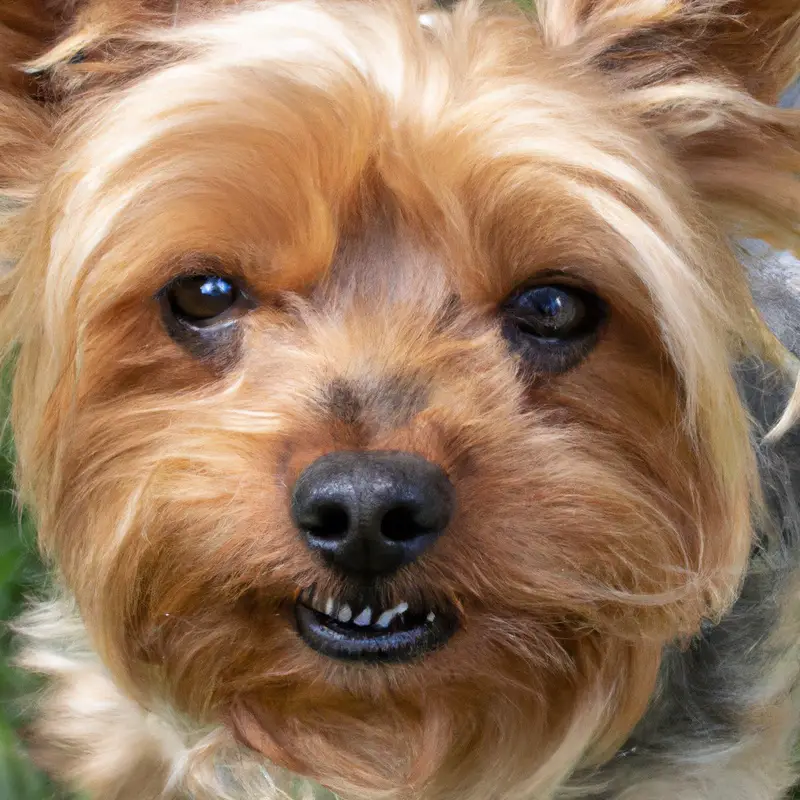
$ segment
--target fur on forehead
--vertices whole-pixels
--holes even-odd
[[[688,394],[704,373],[715,383],[706,348],[685,333],[704,329],[710,336],[743,326],[732,322],[748,298],[725,289],[730,306],[720,301],[734,258],[720,258],[714,231],[687,197],[687,186],[668,157],[638,125],[639,110],[590,74],[581,81],[562,77],[569,59],[548,45],[547,25],[534,25],[517,14],[483,16],[476,6],[422,19],[404,4],[355,8],[346,4],[294,2],[236,11],[222,17],[168,29],[151,28],[137,34],[139,46],[146,42],[171,65],[118,92],[87,117],[84,106],[76,116],[86,119],[61,143],[70,158],[52,181],[50,195],[68,199],[53,235],[48,281],[62,299],[93,262],[147,217],[155,221],[161,212],[170,218],[169,253],[154,242],[137,260],[158,266],[187,251],[251,241],[262,251],[282,254],[272,264],[308,265],[309,274],[282,278],[301,284],[328,262],[340,227],[362,200],[365,175],[375,177],[417,234],[439,241],[468,242],[479,248],[489,240],[506,242],[519,280],[537,266],[528,242],[517,242],[502,226],[512,208],[524,209],[522,227],[538,230],[539,246],[556,238],[562,262],[592,262],[577,232],[584,226],[598,226],[609,235],[610,261],[633,269],[661,311],[667,344],[688,382]],[[561,231],[548,222],[544,207],[559,208]],[[714,271],[706,271],[708,246],[715,247]],[[198,225],[197,202],[212,211]],[[304,252],[285,257],[301,239]],[[481,252],[477,261],[492,262],[492,253]],[[496,274],[484,274],[483,282],[497,282]]]
[[[410,4],[376,4],[368,9],[333,3],[293,2],[270,5],[191,1],[179,4],[150,1],[122,4],[88,0],[82,3],[50,4],[62,13],[75,14],[71,34],[31,65],[31,69],[58,68],[71,61],[80,38],[87,54],[54,81],[74,88],[87,79],[92,106],[106,93],[116,106],[120,87],[150,70],[157,74],[129,92],[124,123],[135,125],[110,146],[120,130],[105,128],[108,156],[91,171],[96,175],[166,134],[182,112],[185,125],[213,115],[227,92],[232,105],[248,91],[242,74],[254,67],[275,84],[276,97],[263,99],[262,116],[277,117],[295,92],[324,106],[326,94],[335,95],[339,112],[327,115],[326,126],[358,118],[363,139],[351,142],[350,183],[377,141],[387,143],[374,126],[390,128],[397,142],[409,130],[429,140],[429,149],[447,149],[447,138],[464,127],[461,140],[473,161],[488,156],[504,170],[512,160],[536,160],[538,167],[554,167],[564,175],[590,176],[588,183],[610,183],[627,196],[651,194],[654,184],[665,187],[663,168],[640,124],[643,120],[671,155],[670,146],[680,139],[681,160],[703,195],[711,194],[716,213],[733,207],[740,221],[758,214],[761,227],[785,228],[775,224],[779,201],[752,196],[756,179],[770,171],[773,182],[787,173],[788,146],[795,134],[785,113],[778,117],[752,99],[744,59],[726,64],[724,44],[737,33],[754,61],[756,32],[770,52],[758,61],[762,91],[777,91],[794,63],[791,48],[778,46],[798,22],[782,3],[747,4],[707,0],[701,3],[627,3],[621,16],[618,2],[539,2],[534,21],[508,9],[482,10],[478,4],[460,4],[454,14],[417,10]],[[747,137],[748,149],[770,153],[760,174],[746,164],[736,192],[722,186],[724,161],[744,158],[743,148],[724,149],[712,159],[707,158],[708,138],[715,134]],[[162,114],[173,104],[173,119],[152,125],[155,114],[137,114],[136,101],[158,101]],[[77,132],[100,151],[98,115]],[[739,19],[731,32],[711,21]],[[76,90],[74,119],[86,116]],[[488,131],[482,142],[466,141],[483,127]],[[338,188],[348,176],[333,173],[327,177]],[[596,133],[585,129],[587,114],[597,123]],[[318,136],[315,146],[340,144]],[[510,184],[525,176],[508,169]],[[673,188],[676,195],[687,194],[678,179]],[[412,173],[423,161],[420,157],[405,169]],[[306,126],[323,121],[305,114]],[[256,114],[243,125],[261,125]],[[292,113],[282,113],[281,125],[291,121]],[[319,166],[330,171],[333,156]],[[712,54],[698,54],[704,43]],[[776,171],[776,152],[784,158]],[[645,152],[650,164],[639,162]]]

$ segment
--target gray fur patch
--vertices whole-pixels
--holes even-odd
[[[680,774],[682,764],[699,752],[732,748],[745,736],[745,725],[758,701],[757,693],[786,654],[775,649],[771,638],[780,622],[791,578],[796,578],[800,561],[800,427],[796,427],[774,445],[755,444],[769,517],[758,526],[749,568],[739,599],[726,617],[717,625],[708,624],[688,649],[671,648],[665,653],[658,686],[652,705],[615,759],[593,774],[576,775],[576,785],[599,787],[579,796],[596,800],[614,797],[621,789],[656,774]],[[756,439],[778,419],[790,392],[786,381],[763,363],[752,361],[741,365],[738,371],[741,392],[754,418]]]
[[[748,240],[740,243],[742,259],[748,271],[754,301],[765,322],[776,337],[796,356],[800,359],[800,262],[789,253],[777,253],[764,243],[758,240]]]

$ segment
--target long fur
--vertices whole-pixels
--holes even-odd
[[[797,363],[758,315],[734,242],[748,235],[794,249],[800,200],[800,113],[772,105],[799,65],[800,13],[790,1],[541,0],[533,15],[465,2],[446,12],[399,2],[120,3],[90,0],[29,10],[46,24],[17,81],[3,83],[3,134],[23,157],[0,156],[4,184],[0,342],[16,358],[12,414],[21,497],[35,515],[42,547],[54,566],[55,597],[19,626],[29,641],[22,663],[54,679],[42,702],[36,752],[49,770],[98,797],[271,797],[321,784],[348,798],[673,798],[778,800],[796,778],[790,755],[797,728]],[[456,486],[460,505],[452,530],[428,556],[380,588],[387,602],[406,596],[453,604],[464,624],[448,646],[418,664],[376,669],[332,663],[308,649],[287,622],[287,603],[312,584],[334,594],[347,588],[304,550],[287,512],[286,489],[319,454],[342,448],[408,449],[444,466]],[[594,353],[563,376],[532,375],[507,352],[494,311],[513,290],[554,270],[601,293],[613,312]],[[229,336],[201,346],[169,333],[158,310],[162,289],[175,275],[219,267],[247,282],[261,303]],[[346,388],[356,410],[343,419],[330,399],[332,385]]]

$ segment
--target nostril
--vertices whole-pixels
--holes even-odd
[[[333,541],[344,539],[348,532],[350,525],[350,518],[346,509],[341,505],[334,503],[322,503],[317,506],[312,520],[306,522],[305,526],[308,534],[318,539],[323,539]]]
[[[404,542],[413,540],[432,532],[429,528],[420,524],[417,519],[416,510],[408,506],[400,506],[389,509],[382,518],[380,525],[381,534],[387,540],[395,542]]]
[[[448,528],[455,509],[455,490],[441,467],[415,454],[392,451],[340,451],[322,455],[299,475],[292,492],[291,513],[296,528],[309,548],[326,563],[346,573],[363,577],[389,574],[419,558]]]

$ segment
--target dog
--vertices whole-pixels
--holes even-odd
[[[333,792],[347,800],[674,800],[777,800],[786,796],[799,775],[792,756],[800,723],[800,397],[797,360],[756,307],[739,243],[750,237],[789,252],[798,243],[800,112],[776,106],[800,65],[800,6],[792,0],[538,0],[530,10],[465,2],[443,8],[396,0],[18,2],[3,10],[0,136],[0,339],[13,367],[12,410],[20,503],[33,515],[53,586],[18,623],[21,665],[49,678],[29,740],[36,763],[67,784],[101,800],[252,800]]]

